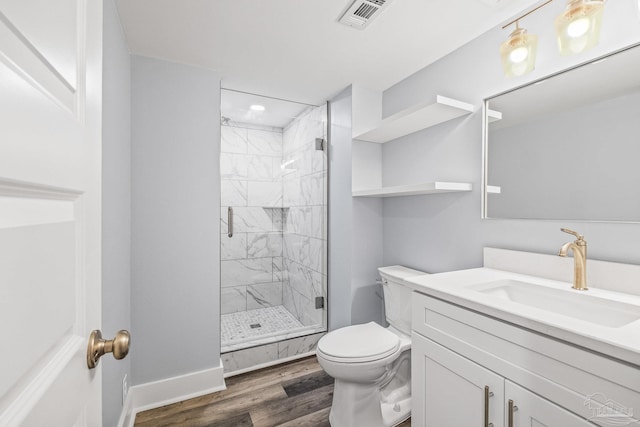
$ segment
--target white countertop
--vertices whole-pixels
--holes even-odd
[[[581,319],[569,316],[547,307],[543,309],[526,304],[512,301],[481,292],[484,284],[501,280],[513,280],[555,289],[554,295],[566,296],[568,300],[595,297],[627,304],[633,313],[637,312],[640,318],[640,296],[592,288],[587,291],[578,291],[571,288],[571,283],[564,282],[488,268],[473,269],[405,278],[405,283],[414,290],[543,334],[640,366],[640,319],[617,327],[606,326],[590,322],[588,314]]]

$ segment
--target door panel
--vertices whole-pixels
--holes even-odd
[[[63,0],[54,2],[43,0],[27,0],[20,2],[13,0],[0,0],[0,60],[23,79],[56,102],[75,114],[78,60],[78,35],[82,34],[79,30],[82,23],[82,4],[77,0]]]
[[[5,24],[15,29],[22,40],[22,45],[31,46],[34,52],[39,53],[50,66],[51,71],[58,74],[72,88],[76,88],[78,41],[78,0],[23,0],[19,2],[8,0],[0,0],[0,8],[5,16]]]
[[[517,409],[514,413],[513,427],[523,427],[527,426],[540,427],[593,427],[594,424],[586,420],[523,388],[505,379],[505,393],[506,399],[512,399]],[[506,419],[508,419],[508,414],[506,414]]]
[[[100,238],[101,136],[102,2],[82,0],[0,0],[0,334],[3,338],[3,349],[0,361],[0,425],[100,425],[100,370],[89,371],[86,365],[86,345],[90,330],[100,328]]]
[[[503,425],[503,407],[504,391],[503,378],[473,362],[415,333],[412,336],[412,367],[416,379],[412,382],[414,401],[426,402],[424,409],[420,411],[416,406],[412,414],[412,422],[419,426],[434,427],[480,427],[484,426],[485,408],[485,386],[488,386],[492,394],[489,398],[489,422],[496,426]],[[445,390],[454,390],[454,393],[446,393]]]
[[[75,321],[75,259],[76,247],[75,226],[74,222],[63,222],[55,224],[46,224],[0,229],[0,282],[10,284],[7,288],[3,287],[3,316],[12,321],[0,323],[0,334],[7,343],[11,343],[15,350],[3,354],[3,362],[0,366],[0,395],[6,393],[22,378],[28,375],[31,367],[46,356],[49,351],[71,334]],[[43,325],[42,319],[48,319]]]

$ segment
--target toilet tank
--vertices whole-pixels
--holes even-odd
[[[403,279],[414,276],[429,274],[424,272],[397,265],[393,266],[383,267],[377,268],[382,279],[382,285],[384,298],[385,312],[385,317],[388,323],[400,331],[407,335],[411,335],[411,289],[403,284]]]

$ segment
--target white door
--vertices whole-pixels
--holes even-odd
[[[413,332],[412,337],[412,398],[413,402],[412,417],[412,425],[423,427],[483,427],[492,423],[495,427],[503,426],[504,379],[500,376],[432,341]]]
[[[507,427],[523,427],[527,426],[540,427],[594,427],[593,423],[572,413],[537,395],[507,380],[505,382],[505,391],[506,401],[505,405],[507,412],[505,416],[508,421],[509,417],[509,400],[513,400],[513,423]],[[625,425],[623,422],[616,425]]]
[[[90,330],[100,328],[100,299],[101,255],[100,251],[102,39],[102,0],[0,0],[0,426],[99,426],[101,422],[100,369],[88,370],[86,360],[86,347]]]

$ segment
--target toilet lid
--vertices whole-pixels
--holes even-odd
[[[318,349],[327,356],[344,359],[344,362],[360,362],[380,359],[392,354],[399,348],[400,342],[400,338],[395,334],[382,327],[373,321],[369,323],[345,327],[331,332],[324,336],[318,343]]]

